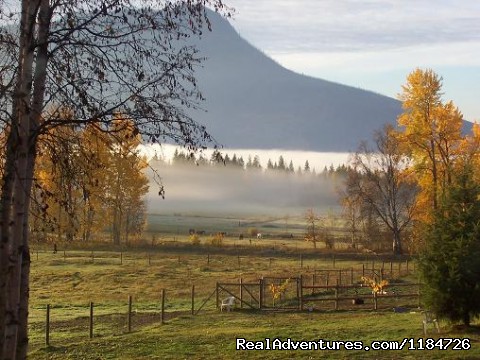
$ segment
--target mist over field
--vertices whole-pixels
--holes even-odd
[[[239,215],[243,216],[266,215],[300,215],[310,208],[314,208],[317,212],[338,211],[338,205],[336,188],[341,185],[340,181],[335,182],[320,175],[304,174],[289,174],[281,171],[245,170],[222,165],[216,166],[174,165],[158,162],[154,166],[162,177],[162,181],[165,188],[165,200],[158,195],[158,187],[152,180],[147,200],[149,214],[167,214],[180,213],[184,215]]]

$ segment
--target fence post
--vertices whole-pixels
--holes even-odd
[[[272,266],[272,258],[269,258],[269,268],[273,267]]]
[[[45,342],[46,346],[49,346],[50,344],[50,339],[49,335],[50,327],[50,304],[47,304],[46,313],[46,317],[45,336]]]
[[[123,265],[123,252],[120,252],[120,265]]]
[[[191,303],[191,312],[193,316],[194,314],[194,307],[195,291],[195,285],[192,285]]]
[[[338,277],[336,282],[335,289],[335,310],[338,310],[338,302],[339,298],[338,300],[339,291],[338,286],[339,288]]]
[[[327,270],[326,282],[326,286],[329,286],[329,276],[330,272]]]
[[[353,285],[354,282],[353,277],[354,279],[353,272],[353,267],[351,267],[350,272],[350,285]]]
[[[394,277],[393,276],[393,263],[394,262],[390,261],[390,278]]]
[[[406,266],[407,276],[409,272],[409,261],[407,258],[406,262]]]
[[[362,277],[365,277],[365,265],[366,264],[362,263]]]
[[[64,257],[64,262],[66,262],[66,251],[65,250],[63,251]]]
[[[300,310],[303,311],[303,275],[300,275],[299,282],[299,286],[300,294],[299,296]]]
[[[259,287],[260,285],[259,292],[259,309],[262,309],[263,307],[264,288],[263,277],[260,279],[259,280]]]
[[[378,301],[377,294],[374,290],[373,292],[374,308],[374,310],[377,310],[378,308]]]
[[[216,307],[218,310],[219,306],[219,284],[220,283],[216,282]]]
[[[161,296],[161,324],[164,324],[165,316],[165,289],[162,289]]]
[[[315,290],[314,286],[315,288],[316,279],[316,275],[317,274],[313,273],[312,278],[312,290],[311,294],[313,295],[315,294]]]
[[[300,310],[300,281],[298,277],[296,279],[296,286],[297,284],[296,290],[296,294],[298,301],[298,307]]]
[[[240,308],[243,308],[243,280],[241,277],[239,281],[240,283],[239,293],[240,301]]]
[[[90,308],[89,325],[89,338],[92,339],[93,337],[93,310],[94,306],[93,302],[90,302]]]
[[[130,294],[128,297],[128,306],[127,323],[128,333],[132,332],[131,331],[131,323],[132,305],[132,297]]]
[[[211,255],[207,254],[207,265],[211,264],[210,263],[210,256]]]
[[[421,298],[420,287],[420,283],[418,286],[418,292],[417,290],[418,296],[418,306],[420,309],[421,305]]]

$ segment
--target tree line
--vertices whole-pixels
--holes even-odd
[[[287,161],[283,155],[279,155],[278,160],[273,161],[269,158],[265,167],[262,166],[262,162],[259,155],[248,155],[247,160],[235,153],[231,157],[228,153],[223,154],[219,151],[214,151],[209,159],[201,153],[197,154],[176,148],[170,162],[156,155],[152,158],[152,163],[160,163],[175,166],[187,165],[202,166],[210,166],[230,168],[244,170],[253,170],[276,171],[293,174],[302,174],[319,175],[325,177],[344,177],[351,167],[347,164],[340,164],[335,167],[333,164],[324,167],[322,171],[317,172],[315,168],[311,168],[309,160],[306,160],[303,166],[295,166],[292,160]]]

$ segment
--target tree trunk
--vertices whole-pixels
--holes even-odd
[[[20,295],[19,314],[18,316],[19,320],[17,338],[17,359],[26,359],[28,350],[28,319],[29,289],[30,260],[30,249],[27,243],[23,248],[21,273],[20,290]],[[28,232],[28,225],[26,228]]]
[[[28,319],[28,285],[30,265],[29,260],[29,234],[28,227],[30,196],[33,181],[37,132],[43,106],[45,89],[48,45],[47,40],[50,22],[49,0],[44,0],[22,2],[22,17],[27,14],[27,21],[21,29],[21,37],[25,36],[25,41],[21,42],[25,47],[18,50],[24,55],[16,94],[18,100],[12,110],[13,116],[18,118],[19,147],[17,151],[18,159],[16,168],[17,176],[14,193],[14,213],[13,224],[12,253],[10,257],[11,268],[7,285],[9,308],[10,314],[6,316],[5,343],[3,349],[3,359],[26,359],[28,339],[27,327]],[[36,50],[35,70],[33,73],[34,54]],[[19,348],[21,353],[16,353]]]
[[[7,144],[5,165],[1,195],[0,202],[1,219],[0,234],[0,322],[0,359],[3,359],[3,351],[5,342],[5,338],[7,302],[7,298],[9,293],[8,282],[8,267],[11,243],[11,221],[12,207],[13,191],[15,180],[15,157],[16,129],[12,126]]]
[[[12,238],[10,248],[7,285],[8,292],[7,297],[7,308],[5,322],[5,336],[4,353],[8,359],[15,359],[17,339],[17,333],[19,321],[20,284],[21,280],[22,257],[24,244],[23,233],[23,226],[24,222],[27,217],[28,208],[26,208],[27,188],[27,152],[28,130],[20,126],[19,149],[20,153],[16,168],[18,176],[14,189],[14,198]],[[28,117],[20,120],[28,126]]]
[[[114,245],[120,245],[120,221],[119,210],[118,210],[116,205],[114,206],[113,221],[112,232]]]
[[[393,242],[393,254],[396,255],[401,255],[403,254],[403,250],[401,244],[401,235],[399,231],[398,230],[393,232],[394,237]]]
[[[2,249],[2,260],[0,280],[1,295],[0,308],[0,350],[3,359],[16,359],[16,339],[19,320],[18,315],[20,291],[21,254],[24,241],[22,227],[29,210],[25,208],[26,190],[28,142],[29,138],[30,112],[29,96],[31,92],[34,55],[33,39],[34,35],[34,28],[30,22],[36,15],[35,1],[30,2],[23,0],[22,5],[18,70],[12,108],[12,119],[9,138],[6,151],[7,161],[7,167],[5,175],[2,197],[2,245],[6,247]],[[15,173],[9,174],[9,170]],[[9,257],[4,257],[5,253]]]
[[[29,294],[30,257],[29,236],[30,238],[29,223],[29,217],[27,212],[22,225],[23,231],[23,239],[24,241],[22,249],[21,258],[20,295],[18,313],[18,317],[19,321],[18,325],[16,343],[17,359],[26,359],[28,350],[28,316]],[[25,191],[31,192],[33,182],[36,153],[35,144],[32,144],[28,151],[27,170],[26,188]],[[25,208],[30,210],[30,196],[27,196],[25,200]]]

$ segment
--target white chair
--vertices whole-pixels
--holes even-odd
[[[433,324],[436,328],[438,333],[440,333],[438,322],[436,317],[433,313],[429,311],[425,311],[424,313],[423,326],[424,333],[425,337],[427,334],[427,330],[428,324]]]
[[[235,298],[233,295],[222,300],[221,307],[221,311],[223,311],[225,309],[230,312],[235,305]]]

